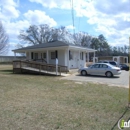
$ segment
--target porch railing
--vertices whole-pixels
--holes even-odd
[[[39,59],[33,59],[32,61],[40,62],[48,64],[47,63],[47,61],[43,58]]]
[[[26,69],[24,68],[29,69],[30,68],[34,69],[35,72],[35,69],[38,69],[39,73],[42,72],[48,73],[51,72],[56,72],[56,65],[52,64],[44,64],[34,61],[26,61],[17,60],[13,61],[13,73],[14,71],[14,70],[19,68],[20,69]],[[67,71],[67,66],[63,66],[59,65],[57,67],[57,71],[60,76],[62,71],[63,72],[67,73],[68,69]]]

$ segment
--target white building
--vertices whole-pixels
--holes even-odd
[[[89,63],[89,53],[92,52],[94,53],[94,57],[95,56],[95,52],[96,50],[84,47],[77,45],[69,44],[59,41],[56,41],[52,42],[41,44],[30,46],[14,50],[13,50],[15,54],[16,57],[16,53],[25,53],[26,55],[26,59],[29,60],[33,60],[40,61],[40,59],[44,59],[44,62],[45,60],[47,64],[56,64],[56,57],[58,60],[58,65],[67,66],[68,70],[70,69],[77,68],[85,67],[86,65],[86,52],[87,54],[87,60]]]

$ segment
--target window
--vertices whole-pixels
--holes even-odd
[[[46,58],[46,53],[43,53],[43,58]]]
[[[42,58],[46,59],[46,53],[41,53],[41,59],[44,59]]]
[[[38,53],[34,53],[35,60],[38,59]]]
[[[80,55],[80,59],[83,60],[83,52],[81,52]]]
[[[51,52],[51,59],[56,59],[56,53],[55,52]]]

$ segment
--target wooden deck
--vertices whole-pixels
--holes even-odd
[[[56,65],[49,64],[45,64],[34,61],[25,61],[15,60],[17,61],[13,61],[13,73],[23,73],[25,72],[30,73],[34,73],[43,74],[60,76],[60,75],[62,76],[66,76],[68,71],[67,68],[67,66],[65,66],[57,65],[57,69],[56,66]]]

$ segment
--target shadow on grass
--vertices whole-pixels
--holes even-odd
[[[26,75],[30,76],[28,75],[33,76],[42,76],[55,77],[59,77],[60,75],[57,76],[52,74],[46,73],[32,72],[29,71],[20,73],[21,72],[13,73],[13,70],[8,69],[6,70],[0,70],[0,74],[2,71],[3,75],[4,73],[7,74],[19,75],[23,76],[24,75],[28,76]]]
[[[7,73],[13,73],[13,70],[0,70],[0,72],[7,72],[5,73],[9,72]]]
[[[0,70],[1,73],[2,71],[4,75],[4,72],[6,74],[19,75],[23,76],[23,75],[27,76],[31,75],[29,76],[42,76],[55,77],[59,77],[59,74],[58,76],[45,73],[41,73],[31,72],[25,72],[19,73],[21,72],[13,73],[13,70]]]
[[[118,76],[109,77],[97,75],[89,75],[83,76],[78,74],[75,76],[86,77],[99,78],[104,78],[109,79],[107,78],[111,79],[116,78],[121,78]]]

